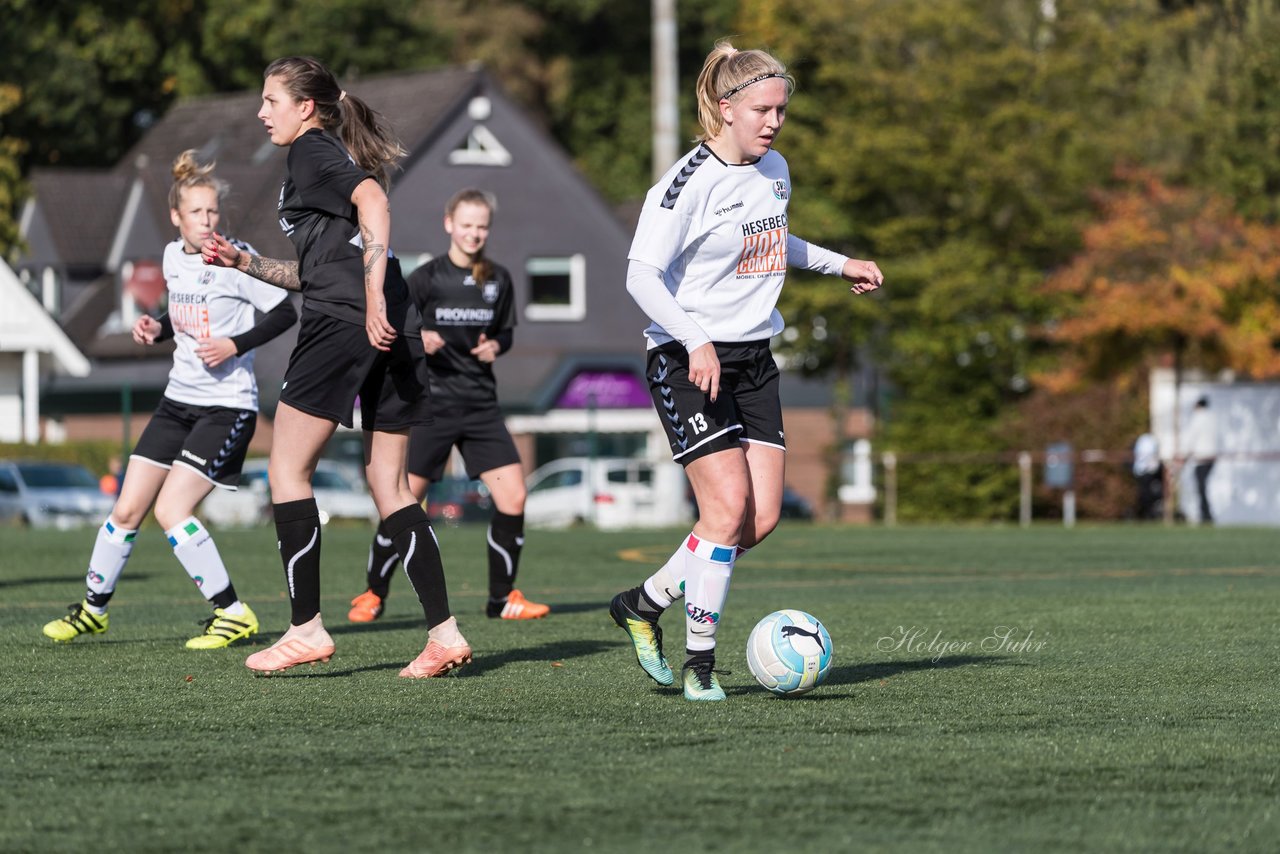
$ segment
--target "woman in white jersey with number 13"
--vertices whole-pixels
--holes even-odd
[[[834,253],[789,234],[787,211],[791,188],[786,160],[772,148],[781,128],[794,81],[780,62],[762,50],[739,51],[723,40],[709,53],[696,84],[702,142],[670,169],[648,193],[629,255],[627,290],[649,317],[647,377],[675,459],[684,466],[701,514],[692,532],[662,567],[642,584],[613,597],[610,615],[630,635],[639,664],[658,684],[671,685],[675,678],[663,654],[659,615],[679,599],[685,598],[686,654],[682,679],[685,699],[700,701],[725,699],[715,673],[715,641],[736,557],[762,541],[778,524],[784,480],[785,444],[778,387],[779,373],[769,349],[769,339],[784,328],[776,306],[788,265],[844,277],[859,295],[879,288],[884,278],[875,264]]]

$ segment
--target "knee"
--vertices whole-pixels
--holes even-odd
[[[747,497],[745,493],[739,494],[735,489],[709,497],[704,501],[699,499],[699,518],[698,525],[708,536],[721,543],[737,543],[743,531],[747,516]]]
[[[135,530],[139,529],[146,516],[148,507],[123,500],[118,500],[109,515],[111,519],[117,527],[127,530]]]
[[[179,505],[162,500],[157,502],[154,511],[155,518],[162,528],[166,531],[178,525],[194,514],[194,508],[185,502]]]
[[[527,494],[525,487],[522,483],[517,486],[508,487],[501,495],[493,494],[494,505],[497,510],[508,515],[520,515],[524,513]]]

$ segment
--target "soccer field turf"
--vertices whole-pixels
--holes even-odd
[[[720,632],[723,704],[692,704],[647,679],[606,610],[612,594],[643,579],[679,543],[681,532],[529,532],[519,585],[532,599],[553,604],[551,618],[521,623],[484,619],[484,528],[440,530],[453,607],[477,657],[455,677],[413,682],[396,675],[426,642],[420,608],[400,572],[382,621],[361,627],[346,623],[347,601],[362,589],[368,530],[335,527],[324,532],[324,608],[338,650],[331,662],[266,678],[251,676],[242,660],[286,628],[288,611],[273,530],[217,533],[238,591],[263,620],[263,635],[224,651],[194,652],[182,648],[208,611],[153,523],[143,533],[111,607],[109,633],[55,646],[39,630],[79,597],[94,532],[49,533],[0,528],[2,811],[0,850],[11,851],[670,850],[1135,851],[1280,850],[1279,531],[1146,527],[857,529],[788,524],[738,564]],[[835,663],[827,683],[802,698],[778,699],[757,686],[745,667],[744,641],[757,619],[782,607],[805,609],[823,620],[835,641]],[[672,664],[682,659],[682,618],[664,618]]]

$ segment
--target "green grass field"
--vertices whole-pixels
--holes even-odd
[[[221,532],[218,542],[239,591],[265,622],[256,646],[193,654],[182,647],[207,610],[154,526],[146,529],[113,602],[109,633],[56,647],[39,630],[79,596],[93,532],[47,533],[0,529],[0,725],[3,851],[451,851],[702,850],[905,851],[1280,851],[1280,670],[1280,531],[1156,527],[853,529],[787,525],[739,564],[720,633],[727,703],[694,705],[645,678],[606,609],[613,592],[638,582],[679,543],[680,533],[529,532],[520,585],[530,597],[556,606],[552,618],[527,624],[484,620],[483,528],[441,530],[453,607],[477,657],[455,677],[417,682],[396,677],[426,641],[420,611],[401,573],[382,621],[359,627],[345,623],[346,601],[361,589],[368,531],[341,527],[324,532],[325,609],[338,652],[330,663],[256,679],[243,666],[244,656],[283,631],[289,614],[273,531]],[[756,620],[781,606],[809,610],[825,622],[835,640],[836,662],[828,682],[803,698],[779,700],[758,687],[746,669],[744,643]],[[665,618],[670,656],[679,660],[682,620]]]

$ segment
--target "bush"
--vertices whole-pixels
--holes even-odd
[[[57,444],[0,443],[0,458],[20,460],[33,460],[75,463],[83,465],[96,475],[100,476],[109,472],[111,460],[120,457],[121,447],[119,441],[105,440],[90,440]]]

